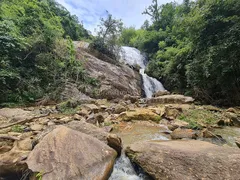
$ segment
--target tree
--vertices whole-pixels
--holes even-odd
[[[148,20],[145,20],[142,26],[141,25],[141,29],[146,30],[148,30],[150,26],[150,24]]]
[[[145,10],[142,14],[144,14],[149,15],[152,19],[153,23],[158,23],[160,20],[160,6],[158,5],[158,1],[156,0],[152,0],[152,5],[151,5],[147,8]]]
[[[102,18],[100,19],[100,23],[98,26],[99,29],[97,33],[98,34],[91,46],[95,49],[107,55],[116,60],[117,58],[119,49],[118,40],[120,36],[123,29],[123,24],[121,20],[115,19],[107,10],[107,17],[106,19]]]

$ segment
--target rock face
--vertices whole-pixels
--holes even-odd
[[[58,179],[73,180],[77,180],[81,179],[85,180],[92,179],[107,179],[111,173],[115,159],[117,155],[116,151],[111,148],[102,142],[92,137],[87,135],[80,132],[75,131],[63,126],[60,126],[47,135],[43,139],[34,149],[29,155],[27,160],[27,164],[30,170],[34,172],[41,172],[43,176],[42,175],[42,180],[54,180]]]
[[[147,100],[147,104],[168,104],[166,103],[173,104],[177,103],[180,104],[185,104],[194,102],[194,99],[191,97],[180,95],[162,95],[164,96],[155,97]]]
[[[155,179],[167,180],[172,180],[176,179],[181,180],[206,179],[227,179],[232,180],[239,179],[240,169],[240,152],[237,148],[223,147],[214,145],[207,142],[190,140],[191,141],[169,141],[163,142],[157,141],[153,141],[138,143],[134,144],[127,148],[126,152],[132,161],[136,163],[143,168],[143,170],[153,177]]]
[[[78,50],[78,59],[82,61],[83,65],[87,71],[90,76],[99,80],[100,84],[100,87],[96,95],[97,98],[105,98],[110,100],[113,99],[118,98],[122,98],[127,94],[135,96],[141,96],[141,78],[138,72],[125,65],[120,65],[118,66],[101,60],[96,58],[93,56],[83,51]]]

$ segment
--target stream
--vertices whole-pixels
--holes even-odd
[[[118,126],[116,126],[113,132],[114,133],[121,137],[125,149],[128,145],[135,143],[136,142],[151,140],[168,140],[170,137],[161,132],[164,130],[160,125],[154,125],[150,123],[146,122],[138,122],[136,123],[123,123]],[[132,164],[123,151],[121,157],[118,158],[114,166],[113,172],[109,180],[149,180],[152,179],[142,171],[140,170],[141,171],[137,174]]]

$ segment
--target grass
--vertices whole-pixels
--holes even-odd
[[[63,102],[57,105],[57,109],[62,113],[66,115],[70,115],[75,114],[78,110],[79,108],[77,103],[72,101],[65,101],[67,102]]]
[[[24,130],[24,126],[18,125],[14,125],[11,129],[12,132],[22,133]]]
[[[178,118],[179,119],[188,123],[189,123],[189,128],[196,129],[202,129],[204,125],[205,126],[208,127],[213,125],[217,124],[217,123],[221,118],[221,114],[217,112],[214,112],[202,109],[189,109],[181,114]]]

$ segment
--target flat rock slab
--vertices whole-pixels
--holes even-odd
[[[158,97],[154,97],[147,100],[147,104],[176,104],[174,103],[180,104],[184,104],[193,103],[194,101],[195,100],[191,97],[182,95],[177,95],[178,94],[174,95],[166,95]]]
[[[18,108],[3,108],[1,109],[0,110],[0,116],[4,117],[11,120],[17,121],[26,119],[30,117],[33,117],[34,116],[33,112],[29,111],[25,111],[25,110]]]
[[[154,141],[142,142],[134,144],[127,148],[126,151],[127,156],[134,162],[140,166],[146,172],[155,179],[167,180],[174,180],[176,179],[181,180],[210,179],[217,179],[219,180],[224,179],[233,180],[240,179],[240,150],[236,148],[218,146],[207,142],[192,140],[187,141],[167,141],[163,142],[159,141]]]
[[[102,142],[95,138],[77,131],[68,128],[63,126],[59,126],[43,138],[43,139],[34,149],[29,155],[27,160],[27,164],[30,170],[34,172],[39,172],[43,175],[41,180],[54,180],[58,179],[69,180],[85,180],[94,179],[98,180],[103,179],[107,179],[111,173],[114,163],[115,159],[117,155],[116,151],[111,148]]]

